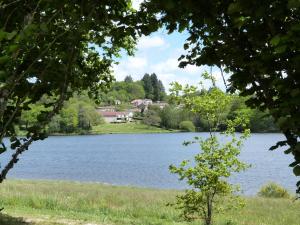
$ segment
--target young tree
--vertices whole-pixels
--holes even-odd
[[[204,0],[192,1],[180,0],[174,1],[148,0],[141,8],[141,14],[146,13],[153,15],[148,17],[149,29],[153,30],[153,19],[170,33],[176,31],[189,33],[183,48],[188,51],[180,57],[180,66],[184,67],[189,64],[200,66],[206,65],[219,67],[222,75],[223,70],[229,72],[230,76],[229,83],[229,89],[233,92],[238,89],[241,96],[251,95],[246,103],[248,106],[255,107],[263,111],[267,109],[286,137],[285,141],[278,142],[272,149],[280,146],[289,145],[285,153],[293,153],[295,161],[290,164],[296,176],[300,176],[300,95],[299,87],[300,83],[299,73],[300,69],[300,0],[271,0],[265,1],[255,0],[251,1],[237,0],[230,0],[226,1],[214,0],[208,1]],[[298,192],[300,195],[300,180],[298,184]]]
[[[234,172],[239,172],[247,168],[247,165],[238,159],[243,142],[249,135],[250,131],[246,129],[247,119],[241,117],[237,117],[231,120],[222,121],[223,113],[229,105],[231,96],[224,93],[215,87],[201,96],[194,94],[198,90],[192,86],[183,87],[177,83],[173,83],[172,93],[178,101],[194,113],[198,113],[201,117],[205,117],[209,125],[209,136],[206,140],[200,137],[195,137],[195,141],[183,143],[187,145],[194,143],[198,143],[201,149],[200,153],[196,154],[193,161],[185,160],[178,166],[170,165],[170,171],[179,175],[180,180],[186,180],[191,189],[185,191],[183,195],[177,196],[177,208],[181,209],[183,217],[187,220],[203,219],[206,225],[211,225],[214,213],[217,213],[229,207],[240,205],[241,199],[235,194],[236,188],[228,182],[227,178]],[[226,122],[227,128],[223,133],[217,133],[220,124]],[[243,130],[242,134],[236,134],[236,126],[241,126]],[[226,136],[224,143],[219,140],[221,136]]]

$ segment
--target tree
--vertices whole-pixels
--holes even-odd
[[[207,1],[203,0],[197,1],[170,1],[150,0],[143,4],[140,14],[147,13],[148,29],[154,32],[153,19],[170,33],[177,31],[181,32],[186,30],[189,35],[183,47],[188,52],[179,58],[181,68],[189,64],[200,66],[205,65],[220,67],[221,75],[224,71],[230,73],[229,88],[231,92],[239,91],[241,96],[252,96],[245,102],[248,106],[262,110],[268,109],[268,113],[272,116],[287,140],[278,142],[271,150],[281,146],[290,145],[284,153],[293,153],[295,161],[290,164],[296,176],[300,176],[300,91],[299,87],[300,81],[299,73],[300,69],[300,2],[296,0],[285,0],[251,1],[235,0],[223,1],[217,0]],[[297,192],[300,194],[300,180],[297,184],[298,188]]]
[[[145,98],[145,92],[143,86],[137,82],[132,82],[134,83],[129,83],[126,88],[128,93],[129,93],[130,97],[130,100],[138,99],[142,99]]]
[[[125,77],[124,82],[128,83],[132,83],[133,81],[132,77],[129,75]]]
[[[2,145],[0,153],[4,152],[7,148],[3,141],[3,137],[9,137],[9,147],[15,151],[7,165],[1,168],[0,183],[4,180],[8,172],[18,160],[19,156],[35,141],[44,139],[46,135],[46,126],[63,106],[64,101],[70,98],[74,92],[81,92],[86,89],[90,97],[97,98],[101,92],[108,89],[113,79],[111,72],[111,67],[116,57],[119,57],[119,52],[123,49],[129,54],[133,53],[134,44],[139,32],[134,26],[137,22],[136,12],[131,7],[129,0],[79,1],[71,2],[66,0],[56,1],[13,1],[3,0],[0,4],[0,125],[0,140]],[[49,100],[41,104],[46,108],[37,115],[37,122],[26,127],[26,137],[17,137],[15,128],[19,123],[23,111],[30,110],[31,105],[40,101],[43,96]],[[101,51],[96,51],[96,47]]]
[[[102,102],[108,104],[114,104],[115,99],[116,100],[120,100],[122,102],[129,102],[135,99],[145,98],[145,92],[142,84],[140,81],[132,82],[120,81],[122,82],[115,82],[113,83],[111,88],[108,93],[104,94],[102,94]]]
[[[60,111],[60,118],[59,122],[60,126],[60,131],[64,132],[65,133],[71,133],[75,131],[77,127],[79,122],[79,118],[77,109],[72,104],[71,106],[65,107]]]
[[[226,143],[222,143],[218,140],[219,136],[216,132],[220,124],[226,122],[222,120],[223,111],[227,108],[230,101],[230,97],[218,89],[214,88],[202,96],[195,96],[196,88],[192,86],[186,86],[184,89],[179,83],[174,83],[172,91],[175,98],[187,108],[193,112],[198,114],[202,117],[206,117],[209,124],[209,136],[206,140],[200,137],[195,137],[194,141],[183,143],[187,145],[194,143],[200,144],[201,152],[195,155],[192,163],[190,160],[185,160],[178,166],[170,165],[170,171],[179,175],[180,180],[186,180],[191,189],[186,190],[184,194],[177,196],[176,207],[182,210],[182,215],[186,220],[203,219],[206,225],[211,225],[213,220],[213,215],[225,209],[225,207],[239,205],[240,201],[239,197],[235,195],[236,188],[229,183],[227,179],[232,173],[241,171],[247,168],[247,165],[242,162],[238,159],[243,142],[249,135],[249,131],[246,127],[247,120],[242,117],[238,117],[232,120],[226,120],[227,128],[221,135],[226,137]],[[236,135],[235,131],[237,126],[242,126],[244,130],[241,135]],[[179,92],[183,95],[178,95]]]
[[[166,95],[165,88],[163,85],[162,81],[160,80],[159,79],[158,84],[159,96],[158,97],[159,101],[165,100]]]
[[[153,97],[153,88],[151,79],[150,75],[146,73],[143,77],[142,79],[143,83],[143,85],[145,92],[145,97],[149,99],[153,99],[154,95]]]
[[[150,74],[152,75],[146,74],[144,75],[142,79],[143,83],[144,91],[145,89],[146,98],[152,99],[154,101],[160,101],[164,99],[165,95],[165,90],[163,85],[161,81],[159,80],[158,79],[156,74],[154,73]]]
[[[161,121],[161,118],[159,116],[157,111],[153,110],[147,110],[147,111],[144,116],[143,121],[143,123],[149,126],[158,126]]]
[[[153,72],[150,76],[151,82],[153,89],[153,100],[155,101],[159,101],[160,99],[160,92],[159,85],[158,81],[159,82],[157,78],[157,75],[154,73]]]
[[[160,125],[165,128],[172,129],[177,129],[179,125],[180,121],[180,115],[179,110],[174,107],[170,106],[166,106],[161,110],[160,115],[161,121]]]
[[[195,127],[192,121],[182,121],[181,123],[180,121],[179,127],[180,129],[186,131],[193,132],[195,131]]]

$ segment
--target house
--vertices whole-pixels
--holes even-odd
[[[116,110],[115,111],[115,106],[104,106],[102,107],[97,107],[96,110],[98,113],[101,112],[115,112]]]
[[[158,102],[153,103],[152,106],[156,106],[160,108],[161,109],[162,109],[170,104],[167,103],[165,102],[156,101]]]
[[[133,113],[134,112],[124,112],[106,111],[98,111],[99,114],[104,118],[105,122],[110,123],[117,123],[128,122],[132,121]]]
[[[143,105],[147,106],[152,104],[153,103],[151,99],[136,99],[132,101],[131,100],[131,104],[135,106],[136,107],[138,107],[143,104]]]
[[[153,104],[152,100],[150,99],[136,99],[132,101],[131,102],[132,105],[140,110],[140,112],[144,112],[144,111],[148,110],[148,106]]]

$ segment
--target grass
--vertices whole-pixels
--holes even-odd
[[[179,132],[176,130],[169,130],[153,126],[149,126],[138,122],[132,122],[128,123],[107,123],[92,127],[92,133],[95,134],[99,134],[118,133],[162,133]]]
[[[185,225],[189,224],[180,219],[178,212],[171,207],[165,205],[169,202],[173,202],[178,191],[168,190],[160,190],[129,187],[122,187],[91,183],[64,182],[62,181],[20,181],[10,180],[0,185],[0,206],[4,207],[3,214],[0,218],[0,225],[49,225],[70,224],[74,225],[79,224],[124,225]],[[238,211],[230,211],[223,215],[218,215],[215,219],[215,225],[299,225],[300,207],[300,203],[285,199],[271,199],[255,197],[251,198],[246,198],[246,207]],[[202,223],[198,222],[188,223],[194,225]]]

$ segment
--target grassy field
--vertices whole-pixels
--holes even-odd
[[[94,134],[100,134],[119,133],[162,133],[177,132],[177,130],[168,130],[153,126],[150,126],[136,122],[133,122],[129,123],[113,123],[115,124],[107,123],[96,126],[93,127],[92,132]]]
[[[14,181],[10,180],[0,185],[0,206],[4,208],[0,217],[0,225],[61,225],[66,224],[75,225],[79,224],[92,225],[185,225],[189,224],[180,219],[176,210],[166,205],[166,203],[174,201],[174,197],[179,192],[170,190],[159,190],[128,187],[121,187],[91,183],[81,183],[57,181]],[[246,207],[238,211],[234,211],[228,212],[224,215],[220,215],[215,218],[215,225],[300,225],[300,202],[296,202],[286,199],[267,199],[254,197],[246,199]],[[200,222],[189,223],[192,225],[201,224]]]

